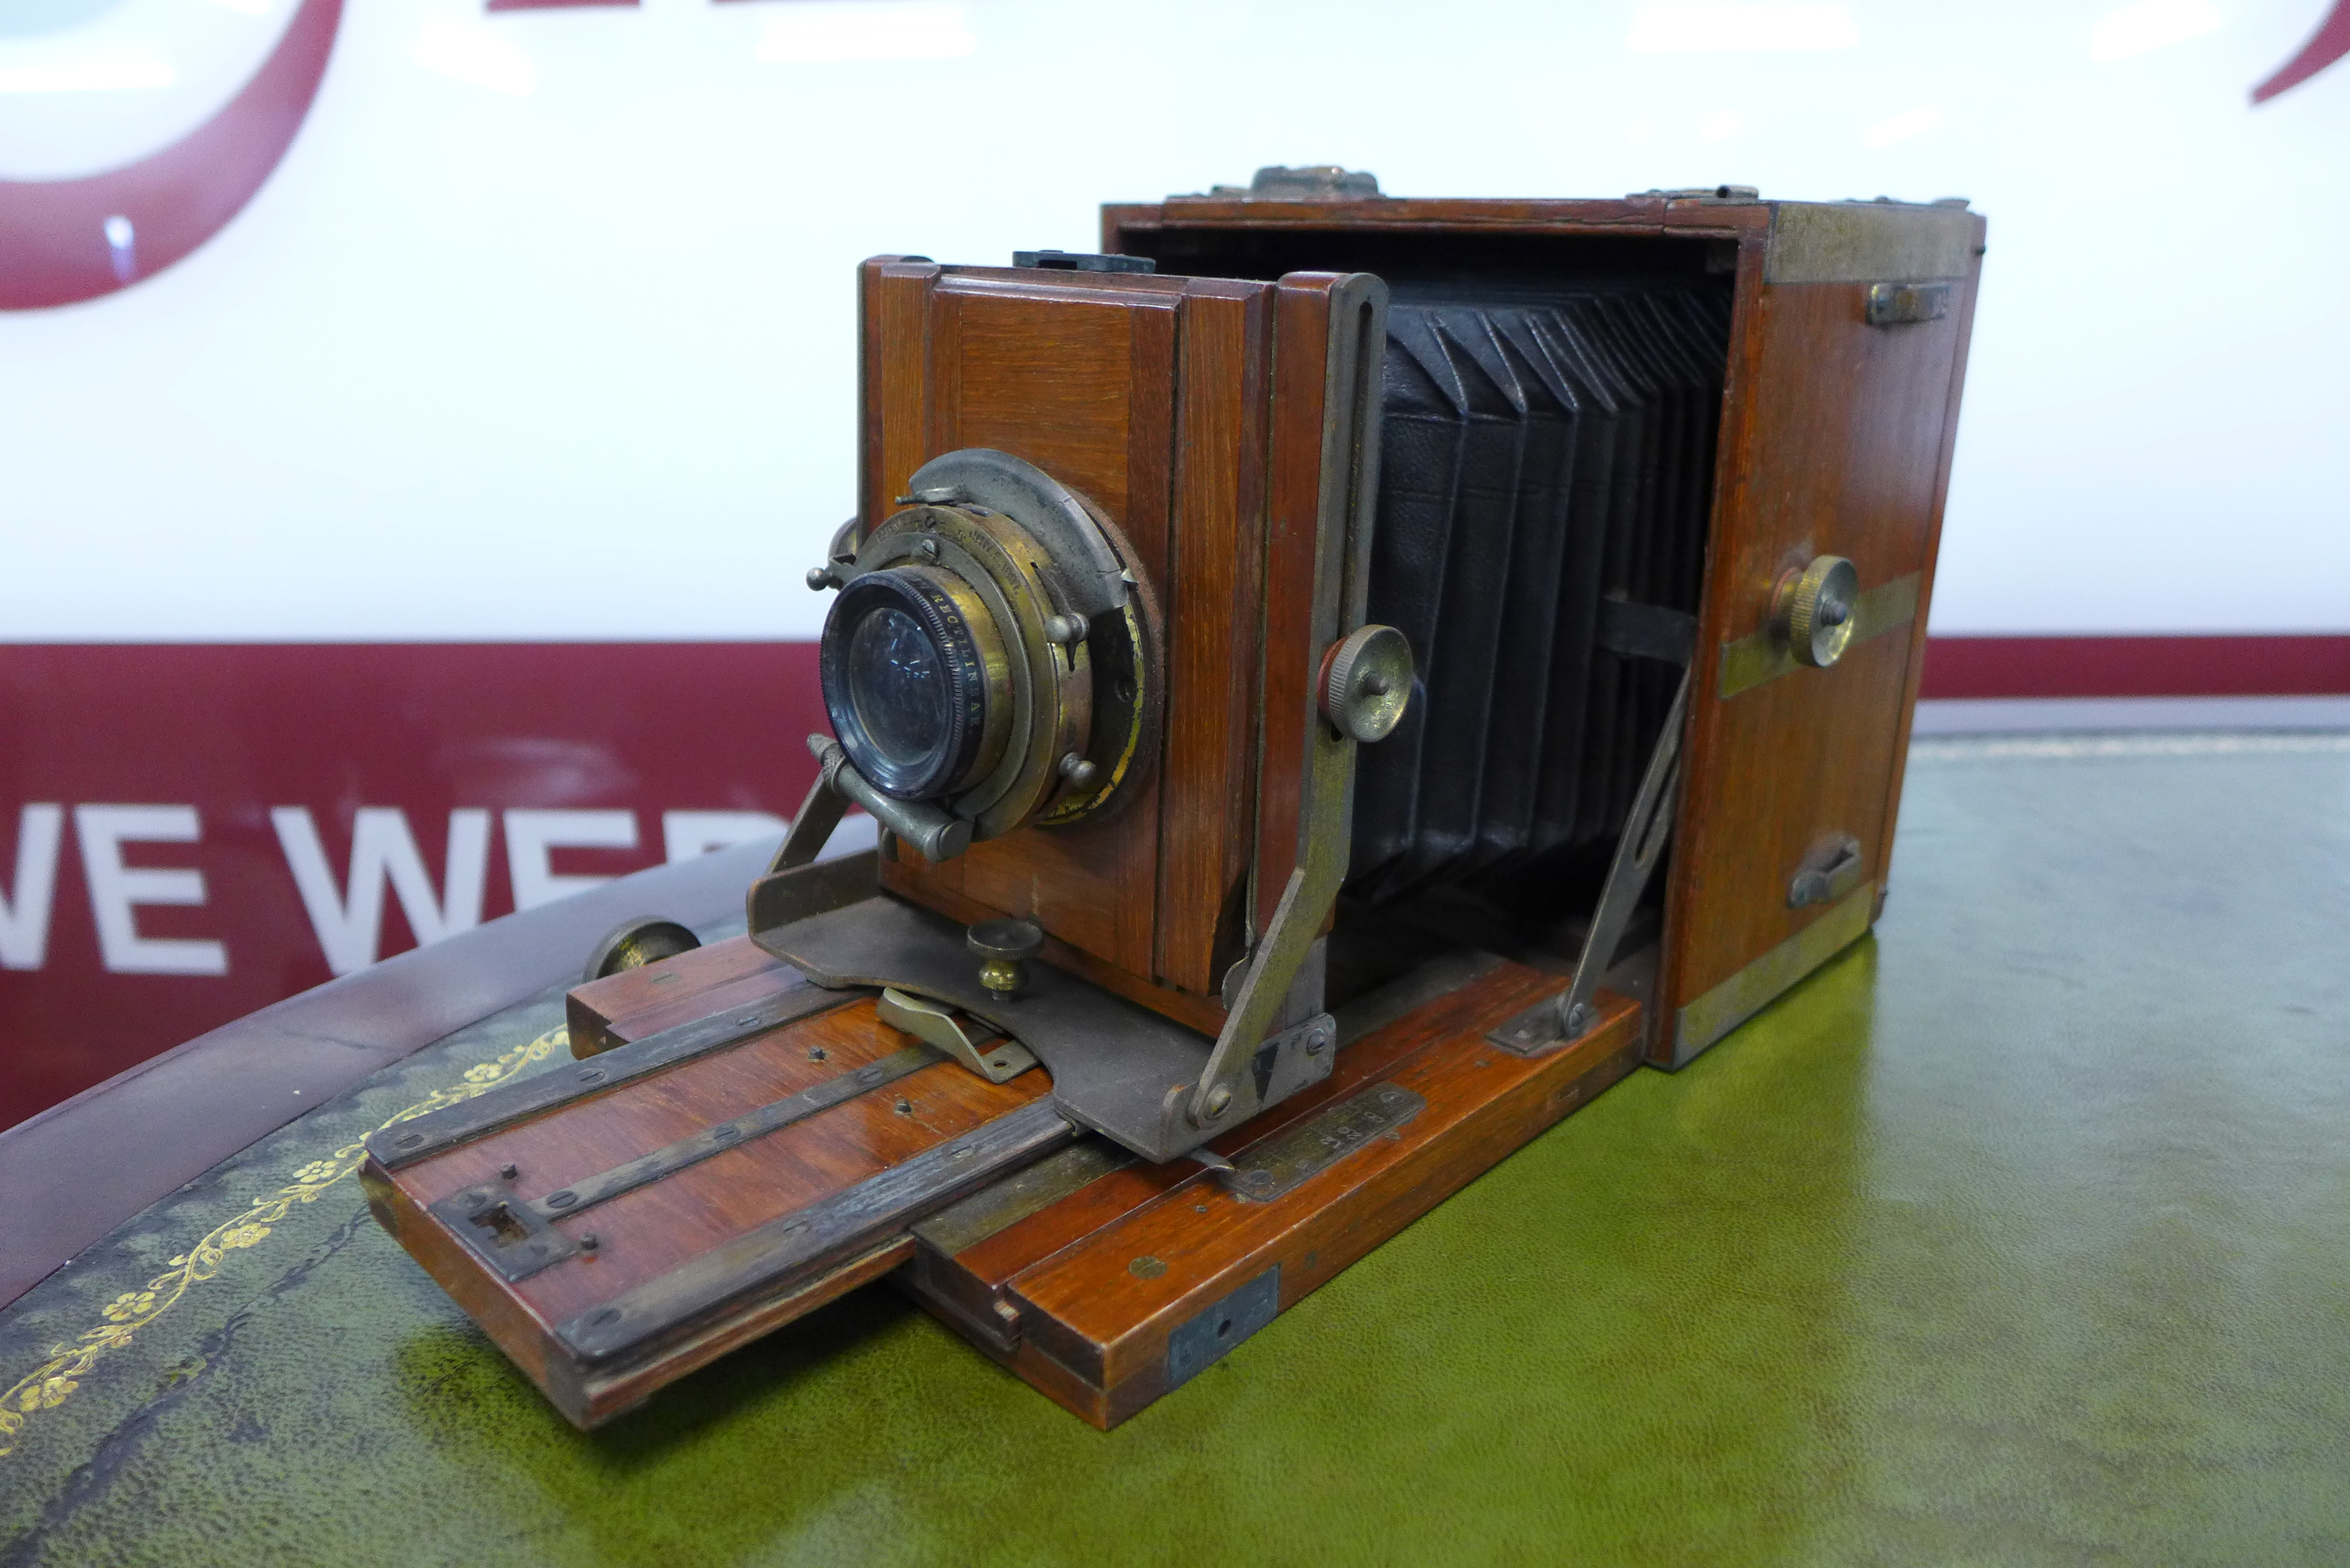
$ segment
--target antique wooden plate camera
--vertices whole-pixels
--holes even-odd
[[[744,1340],[885,1273],[1017,1374],[1100,1426],[1138,1410],[1638,1062],[1680,1066],[1867,929],[1882,901],[1983,226],[1961,203],[1772,203],[1733,186],[1588,202],[1396,201],[1344,171],[1267,171],[1252,188],[1105,210],[1101,254],[1024,253],[1011,268],[882,256],[861,268],[859,510],[808,577],[832,598],[819,659],[832,734],[809,737],[821,775],[771,871],[748,892],[748,937],[700,949],[657,921],[615,933],[570,1001],[575,1064],[378,1135],[366,1176],[378,1216],[577,1422],[593,1425]],[[881,824],[878,853],[819,864],[816,854],[851,803]]]

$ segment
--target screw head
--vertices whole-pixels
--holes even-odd
[[[1229,1086],[1220,1085],[1211,1091],[1205,1103],[1206,1114],[1211,1117],[1221,1116],[1230,1106],[1232,1096]]]
[[[501,1167],[500,1175],[503,1179],[509,1181],[515,1181],[518,1176],[518,1167],[511,1162]]]

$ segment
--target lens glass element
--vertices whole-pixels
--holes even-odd
[[[858,717],[876,748],[891,762],[914,769],[930,761],[948,741],[951,700],[939,650],[931,637],[913,618],[895,607],[879,607],[862,617],[852,634],[847,659],[849,691]]]

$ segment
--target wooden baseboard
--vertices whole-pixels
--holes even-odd
[[[897,1279],[942,1322],[1075,1415],[1107,1430],[1163,1396],[1513,1151],[1630,1072],[1638,1059],[1640,1010],[1630,1001],[1606,997],[1601,1025],[1578,1042],[1529,1060],[1491,1044],[1484,1034],[1559,985],[1555,978],[1507,964],[1347,1048],[1330,1079],[1215,1143],[1215,1151],[1249,1170],[1254,1152],[1312,1147],[1338,1116],[1392,1103],[1401,1117],[1277,1196],[1256,1201],[1233,1179],[1190,1160],[1112,1169],[984,1237],[958,1236],[949,1251],[917,1227],[918,1257]]]
[[[902,1058],[910,1044],[861,993],[741,1038],[681,1039],[722,999],[721,1021],[806,989],[797,974],[739,938],[575,989],[569,999],[589,1087],[559,1103],[471,1111],[463,1124],[413,1124],[414,1152],[375,1147],[364,1178],[376,1215],[568,1417],[593,1427],[720,1355],[886,1272],[989,1355],[1086,1420],[1107,1429],[1161,1397],[1545,1128],[1633,1070],[1644,1015],[1637,1002],[1602,992],[1599,1025],[1576,1042],[1523,1057],[1486,1036],[1562,984],[1557,977],[1500,961],[1346,1045],[1330,1078],[1211,1141],[1210,1155],[1152,1165],[1049,1116],[1053,1137],[923,1204],[884,1212],[798,1272],[759,1271],[779,1227],[805,1230],[820,1209],[912,1161],[974,1152],[992,1130],[1038,1118],[1050,1087],[1041,1070],[994,1085],[945,1060],[905,1068],[890,1090],[850,1097],[573,1211],[571,1197],[664,1146],[837,1074]],[[725,1288],[617,1350],[580,1337],[583,1321],[709,1274]],[[571,1251],[509,1275],[505,1241],[458,1235],[450,1202],[502,1235],[536,1205]]]

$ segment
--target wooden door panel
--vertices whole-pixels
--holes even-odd
[[[1934,537],[1960,319],[1874,327],[1866,319],[1866,283],[1764,284],[1750,274],[1745,329],[1736,335],[1705,622],[1675,857],[1659,1054],[1682,1061],[1751,1011],[1742,1002],[1775,993],[1758,963],[1787,979],[1825,954],[1803,950],[1799,934],[1825,921],[1834,926],[1813,945],[1833,951],[1873,919],[1874,889],[1882,888],[1890,785],[1907,716],[1914,618],[1924,615],[1923,576]],[[1732,645],[1764,629],[1776,581],[1822,554],[1851,558],[1872,604],[1911,603],[1915,614],[1866,621],[1842,659],[1829,670],[1796,667],[1741,690]],[[1790,887],[1798,870],[1846,838],[1863,855],[1860,892],[1841,902],[1791,907]]]

